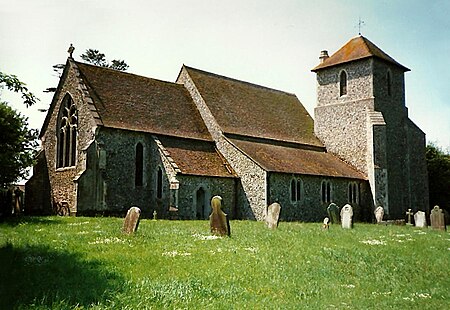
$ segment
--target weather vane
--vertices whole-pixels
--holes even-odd
[[[358,26],[357,24],[358,28],[358,32],[360,36],[361,34],[361,29],[365,24],[365,23],[359,16]]]

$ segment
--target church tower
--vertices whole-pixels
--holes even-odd
[[[408,117],[408,111],[405,105],[405,96],[404,75],[409,69],[400,64],[363,36],[356,36],[330,57],[326,51],[321,51],[320,64],[311,70],[317,74],[317,105],[315,109],[315,134],[325,145],[328,151],[336,155],[365,174],[370,184],[374,207],[382,205],[386,215],[391,218],[403,218],[407,209],[428,211],[428,187],[425,154],[425,135]]]

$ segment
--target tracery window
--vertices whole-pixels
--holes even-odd
[[[57,164],[57,168],[59,168],[75,166],[76,162],[77,146],[77,132],[78,122],[77,109],[72,97],[67,93],[61,104],[58,121],[57,132],[57,156],[56,160]]]
[[[347,94],[347,73],[345,71],[341,71],[340,76],[339,82],[340,86],[340,96],[343,96]]]

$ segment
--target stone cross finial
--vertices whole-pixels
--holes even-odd
[[[75,49],[71,43],[70,46],[67,52],[69,53],[69,58],[73,58],[73,55],[72,57],[73,53],[74,49]]]

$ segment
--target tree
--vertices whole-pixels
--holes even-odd
[[[3,188],[16,181],[27,176],[27,168],[33,165],[37,144],[37,140],[38,134],[37,130],[28,128],[27,119],[9,106],[7,102],[2,101],[0,98],[0,157],[0,187]],[[21,93],[24,104],[28,107],[34,104],[38,99],[30,92],[24,83],[19,80],[15,75],[8,75],[0,72],[0,88],[6,87],[8,90]]]
[[[438,205],[450,212],[450,154],[445,152],[433,143],[429,143],[426,148],[426,156],[428,172],[429,186],[429,192],[430,206]]]
[[[120,71],[126,71],[129,67],[124,60],[112,60],[110,64],[106,59],[105,56],[106,55],[94,49],[87,49],[80,57],[85,61],[92,64],[103,67],[105,67],[113,69]]]

